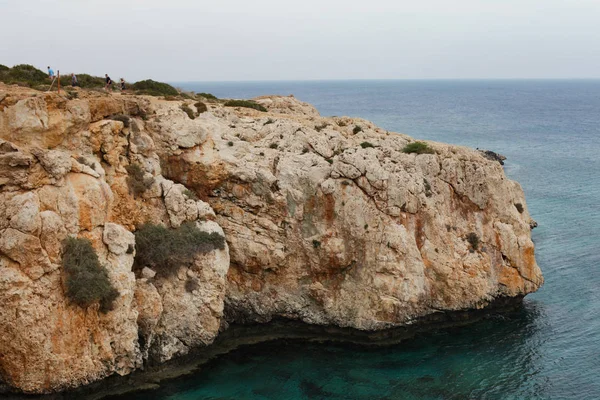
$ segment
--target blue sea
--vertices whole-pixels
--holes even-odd
[[[392,346],[377,348],[343,345],[278,341],[243,347],[213,360],[192,376],[163,384],[161,388],[139,398],[180,400],[203,399],[568,399],[600,399],[600,81],[467,81],[351,81],[179,83],[179,87],[200,92],[209,92],[221,98],[247,98],[268,94],[291,94],[316,106],[322,115],[351,116],[369,119],[388,130],[405,133],[414,137],[493,150],[507,156],[506,174],[523,185],[530,213],[540,226],[533,231],[537,259],[547,281],[540,291],[526,297],[522,310],[508,315],[491,317],[467,326],[428,333]]]

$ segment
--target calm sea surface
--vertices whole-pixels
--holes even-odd
[[[289,342],[272,342],[243,348],[210,362],[197,375],[169,383],[153,393],[146,393],[140,398],[185,400],[196,399],[600,399],[600,81],[324,81],[307,82],[179,83],[180,87],[201,92],[210,92],[219,97],[246,98],[267,94],[291,94],[316,106],[322,115],[346,115],[366,118],[387,129],[408,134],[414,137],[494,150],[507,156],[506,174],[523,185],[531,214],[541,226],[533,231],[537,260],[546,278],[545,286],[537,293],[526,297],[523,310],[512,315],[490,318],[466,327],[431,333],[395,346],[374,349],[351,346]]]

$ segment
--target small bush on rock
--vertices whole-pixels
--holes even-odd
[[[466,236],[466,240],[468,241],[471,246],[471,251],[475,251],[478,250],[480,242],[480,240],[477,234],[473,232],[471,232]]]
[[[356,134],[363,131],[362,127],[358,125],[356,125],[353,129],[353,133]]]
[[[205,103],[199,101],[194,104],[195,108],[196,107],[198,115],[205,112],[209,110],[208,109]]]
[[[187,114],[190,119],[195,119],[196,115],[192,109],[186,104],[182,104],[180,108],[183,111]]]
[[[520,203],[516,203],[515,206],[517,210],[519,213],[523,213],[524,212],[524,208],[522,204]]]
[[[367,142],[365,141],[360,144],[362,148],[372,148],[375,146],[369,142]]]
[[[113,305],[114,301],[119,295],[118,291],[113,287],[109,279],[107,270],[100,263],[92,245],[88,239],[68,237],[63,243],[63,258],[62,260],[63,270],[66,275],[66,294],[70,301],[85,309],[98,301],[101,313],[105,313],[113,309]]]
[[[434,154],[435,152],[429,145],[423,142],[413,142],[408,144],[401,150],[405,153],[427,154]]]
[[[135,268],[140,269],[147,266],[166,276],[175,274],[180,266],[184,266],[192,263],[195,256],[201,253],[208,253],[216,249],[225,249],[225,238],[216,232],[210,233],[202,231],[192,222],[187,222],[175,229],[169,229],[161,225],[147,224],[142,225],[135,233],[136,245]]]
[[[140,195],[151,187],[154,182],[154,178],[144,178],[144,172],[141,167],[137,164],[131,164],[125,167],[129,175],[127,181],[130,191],[135,195]]]
[[[229,100],[224,103],[225,106],[230,107],[241,107],[254,109],[262,112],[266,112],[268,110],[263,106],[253,101],[247,100]]]

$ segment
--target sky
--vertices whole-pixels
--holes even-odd
[[[129,81],[149,78],[167,82],[204,81],[350,79],[427,79],[600,78],[600,0],[303,0],[297,1],[267,0],[0,0],[0,64],[10,66],[27,62],[45,70],[48,64],[62,73],[84,72],[96,75],[107,73],[114,79],[122,77]]]

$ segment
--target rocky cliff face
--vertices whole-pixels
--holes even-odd
[[[368,121],[349,118],[322,118],[314,108],[291,97],[265,97],[256,99],[270,111],[226,108],[216,102],[193,120],[181,108],[181,102],[146,97],[79,92],[79,99],[68,100],[60,96],[0,85],[0,378],[8,385],[29,393],[43,393],[81,385],[115,373],[125,375],[151,361],[161,362],[208,344],[231,322],[267,321],[277,316],[313,323],[372,330],[408,325],[432,313],[485,307],[497,298],[522,296],[536,290],[543,282],[530,237],[530,219],[520,185],[507,179],[500,164],[471,149],[429,142],[434,154],[407,154],[401,150],[414,139],[378,128]],[[193,263],[167,276],[147,268],[133,271],[136,227],[147,221],[175,228],[190,220],[203,231],[224,234],[229,246],[197,256]],[[119,295],[113,310],[103,315],[95,305],[84,309],[71,303],[65,295],[62,241],[68,236],[89,238]],[[148,187],[142,193],[132,194],[128,165],[140,165]]]

